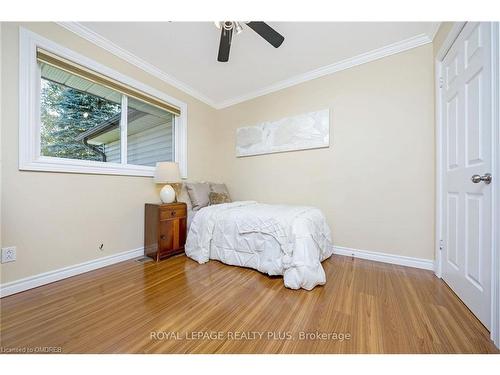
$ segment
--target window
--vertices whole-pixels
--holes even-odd
[[[20,84],[21,95],[20,122],[20,170],[32,170],[153,176],[155,163],[162,161],[175,161],[179,163],[182,177],[186,177],[186,105],[157,91],[25,30],[21,29]]]
[[[171,113],[162,110],[144,102],[131,98],[128,102],[127,153],[127,159],[130,164],[155,166],[156,162],[161,161],[173,161],[175,146],[173,135],[174,122],[175,118]]]
[[[41,74],[40,106],[41,116],[40,139],[42,156],[121,163],[120,144],[121,94],[47,64],[40,64]],[[113,143],[118,143],[118,148]]]

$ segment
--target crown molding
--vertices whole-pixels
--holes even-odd
[[[432,25],[431,29],[429,33],[429,37],[431,41],[433,41],[442,23],[443,22],[434,22]]]
[[[421,34],[416,36],[355,56],[305,73],[295,76],[241,96],[221,102],[217,103],[217,109],[225,108],[237,104],[268,94],[293,86],[324,76],[370,62],[414,48],[433,42],[427,34]]]
[[[216,109],[216,104],[209,98],[195,89],[171,76],[158,68],[117,45],[111,41],[105,38],[79,23],[80,22],[55,22],[59,25],[116,56],[139,68],[155,77],[180,90],[191,96]]]
[[[146,72],[210,106],[216,109],[222,109],[299,84],[357,66],[430,43],[431,43],[440,25],[439,23],[431,30],[430,34],[421,34],[383,47],[316,69],[270,85],[265,87],[234,98],[217,102],[208,97],[185,83],[180,81],[156,67],[105,38],[77,22],[56,22],[61,26],[92,43],[136,66]]]

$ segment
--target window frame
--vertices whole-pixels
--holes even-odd
[[[95,174],[138,176],[153,177],[155,168],[150,166],[143,166],[124,163],[127,151],[126,136],[127,126],[120,126],[121,140],[121,163],[81,160],[42,156],[41,151],[40,128],[41,124],[40,113],[41,72],[36,55],[37,47],[44,49],[70,61],[74,61],[86,68],[94,71],[180,108],[181,112],[180,116],[174,116],[174,161],[178,163],[182,179],[187,177],[187,104],[162,92],[118,72],[26,29],[20,27],[19,60],[19,170]],[[122,103],[127,101],[128,97],[122,94]],[[126,114],[122,107],[122,119]]]

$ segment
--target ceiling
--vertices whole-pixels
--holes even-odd
[[[246,25],[243,32],[233,37],[229,62],[223,63],[217,61],[217,55],[220,32],[212,22],[85,22],[62,24],[67,28],[89,39],[164,79],[194,96],[217,108],[222,108],[285,87],[427,43],[431,41],[440,23],[424,22],[267,22],[286,38],[280,49],[275,49]]]

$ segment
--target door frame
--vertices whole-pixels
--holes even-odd
[[[492,22],[492,54],[491,69],[493,86],[492,91],[492,172],[493,176],[492,185],[492,229],[491,300],[491,328],[490,337],[496,346],[500,348],[500,229],[500,181],[500,129],[499,116],[500,98],[499,89],[500,67],[499,63],[500,57],[500,31],[498,22]],[[435,130],[436,144],[436,197],[435,202],[436,206],[435,219],[435,276],[442,278],[442,246],[443,230],[442,220],[443,216],[442,207],[443,198],[442,193],[444,168],[443,163],[442,144],[443,140],[441,104],[442,87],[442,62],[467,22],[455,22],[452,28],[435,57],[435,120],[436,126]]]

